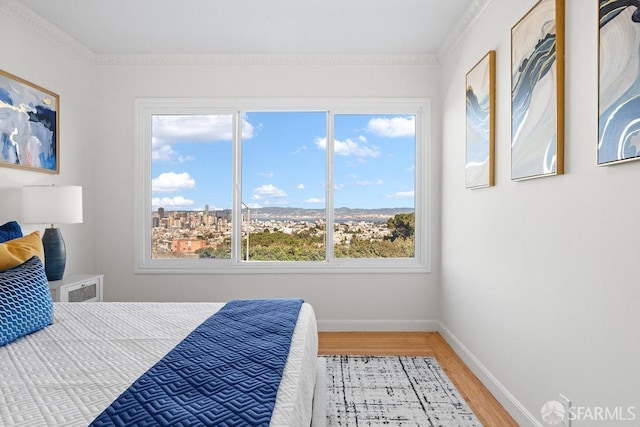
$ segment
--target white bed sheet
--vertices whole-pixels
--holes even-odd
[[[54,324],[42,330],[0,348],[0,426],[86,426],[142,374],[168,352],[197,326],[222,307],[225,303],[54,303]],[[317,359],[317,326],[314,312],[311,305],[304,303],[294,332],[291,348],[277,396],[271,426],[310,426]]]

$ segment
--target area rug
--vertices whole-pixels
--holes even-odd
[[[325,356],[327,375],[327,426],[456,426],[483,426],[433,357],[381,356]]]

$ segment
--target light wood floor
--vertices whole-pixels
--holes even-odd
[[[319,355],[395,355],[418,356],[431,356],[435,358],[485,427],[519,426],[494,397],[456,354],[438,332],[319,332]]]

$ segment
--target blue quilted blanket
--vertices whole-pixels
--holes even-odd
[[[291,338],[303,300],[293,299],[276,300],[232,300],[199,326],[162,359],[139,378],[102,413],[93,421],[92,426],[268,426],[275,404],[276,396],[290,347]]]

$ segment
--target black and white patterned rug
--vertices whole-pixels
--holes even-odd
[[[327,375],[327,426],[453,426],[458,427],[483,426],[433,357],[382,356],[325,356]]]

